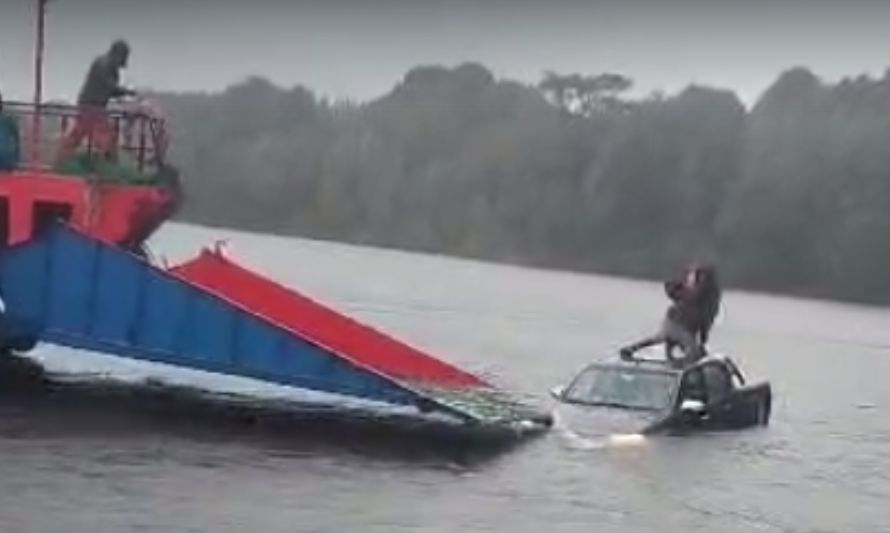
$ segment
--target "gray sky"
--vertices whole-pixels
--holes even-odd
[[[130,39],[134,49],[126,79],[131,84],[171,90],[217,90],[255,73],[285,86],[300,84],[334,98],[369,99],[386,92],[412,67],[418,64],[454,64],[470,60],[484,63],[499,76],[536,82],[544,70],[590,73],[613,71],[631,76],[643,92],[660,89],[671,93],[693,82],[735,89],[749,103],[784,69],[803,64],[828,80],[866,72],[881,76],[890,62],[890,1],[750,0],[177,0],[50,0],[47,77],[48,96],[70,98],[75,95],[89,61],[119,35]],[[30,98],[32,82],[33,0],[0,0],[0,85],[8,98]]]

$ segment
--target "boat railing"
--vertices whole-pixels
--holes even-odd
[[[61,104],[42,104],[38,106],[29,103],[13,102],[4,102],[4,112],[16,119],[19,128],[21,155],[19,168],[34,171],[50,170],[60,172],[66,161],[60,161],[60,157],[76,157],[97,160],[112,159],[116,165],[125,165],[140,174],[149,176],[158,172],[164,165],[164,158],[168,144],[165,120],[152,108],[143,101],[121,103],[104,111],[111,137],[107,153],[100,153],[93,128],[85,128],[84,140],[67,155],[60,147],[80,119],[81,109],[76,106]]]

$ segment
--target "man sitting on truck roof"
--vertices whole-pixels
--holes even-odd
[[[668,309],[658,332],[620,350],[621,359],[631,360],[635,351],[658,344],[664,344],[666,358],[672,363],[683,366],[694,363],[702,359],[706,354],[704,346],[720,304],[720,294],[715,269],[709,266],[694,265],[687,270],[683,280],[671,280],[665,283],[665,291],[672,302]],[[684,358],[676,358],[672,351],[678,345],[683,352]]]

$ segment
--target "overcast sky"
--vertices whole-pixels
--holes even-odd
[[[661,89],[671,93],[693,82],[734,89],[749,103],[785,68],[804,64],[828,80],[866,72],[881,76],[890,63],[890,0],[542,0],[49,0],[47,90],[50,97],[73,97],[89,62],[117,36],[128,38],[133,46],[130,69],[125,75],[129,84],[174,90],[217,90],[255,73],[285,86],[300,84],[334,98],[369,99],[388,91],[413,65],[479,61],[492,69],[498,76],[536,82],[544,70],[590,73],[613,71],[633,77],[642,92]],[[0,0],[0,86],[9,98],[30,98],[32,82],[33,0]]]

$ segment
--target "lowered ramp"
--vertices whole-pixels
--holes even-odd
[[[205,250],[197,258],[171,269],[175,274],[239,305],[299,336],[308,339],[341,355],[393,378],[420,386],[425,385],[462,388],[487,387],[487,383],[475,376],[435,358],[332,309],[299,293],[261,276],[235,263],[216,250]]]
[[[0,291],[7,306],[2,331],[7,339],[31,338],[66,346],[215,373],[251,378],[271,383],[418,408],[418,412],[438,411],[464,422],[489,426],[510,426],[531,421],[548,422],[548,416],[513,401],[482,380],[374,330],[237,265],[215,252],[205,252],[196,259],[170,270],[161,269],[132,254],[92,238],[68,226],[58,225],[31,241],[0,251]]]

